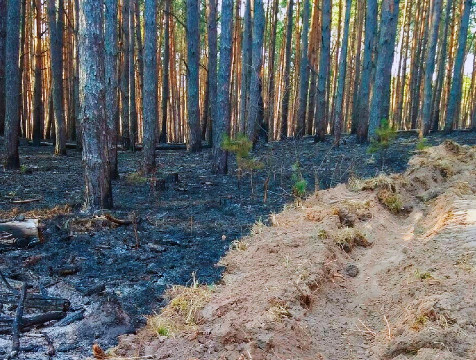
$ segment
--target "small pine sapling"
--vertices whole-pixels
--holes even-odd
[[[416,150],[421,151],[422,151],[429,147],[430,146],[428,141],[427,138],[421,137],[416,145]]]
[[[306,194],[306,192],[308,183],[307,182],[303,177],[300,164],[298,160],[293,164],[292,168],[293,172],[292,177],[293,185],[292,192],[299,205]]]
[[[381,159],[382,169],[383,171],[385,161],[387,154],[388,149],[394,141],[396,137],[397,133],[396,128],[390,125],[389,121],[387,119],[383,119],[379,127],[376,131],[376,138],[372,139],[368,149],[368,153],[372,154],[379,153]]]

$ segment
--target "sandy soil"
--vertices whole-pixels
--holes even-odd
[[[303,203],[287,206],[282,213],[270,215],[270,226],[256,224],[250,236],[242,239],[220,262],[227,267],[223,279],[218,286],[181,297],[180,289],[175,289],[175,298],[186,302],[172,299],[162,314],[148,320],[150,324],[135,335],[123,335],[118,347],[107,351],[110,359],[254,359],[338,360],[355,359],[462,359],[476,359],[476,293],[476,147],[460,146],[451,141],[423,151],[411,159],[407,170],[401,175],[383,176],[365,181],[352,178],[348,184],[320,191]]]

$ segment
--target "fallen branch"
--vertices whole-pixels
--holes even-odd
[[[37,198],[28,199],[22,200],[13,200],[13,198],[10,202],[13,204],[26,204],[39,201],[43,198],[39,197]]]
[[[107,220],[118,225],[125,226],[133,224],[133,221],[131,220],[124,220],[116,218],[109,214],[106,214],[104,215]]]
[[[20,347],[20,332],[22,324],[22,320],[27,292],[27,284],[23,283],[21,291],[21,295],[18,304],[16,312],[15,318],[12,325],[12,341],[11,358],[16,358],[18,355]]]
[[[21,323],[19,330],[23,331],[34,326],[42,325],[51,321],[55,321],[60,320],[66,317],[66,313],[64,312],[54,311],[56,312],[50,312],[38,315],[31,316],[27,317],[23,317]],[[13,330],[13,324],[15,319],[11,317],[4,316],[0,318],[0,334],[11,334]]]
[[[63,312],[68,310],[70,306],[69,300],[61,298],[52,297],[44,296],[40,294],[31,293],[27,295],[25,301],[25,307],[29,309],[39,309],[45,312],[48,311],[56,311]],[[17,303],[17,290],[11,293],[0,293],[0,304],[9,304],[11,305]]]

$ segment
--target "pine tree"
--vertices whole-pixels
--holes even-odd
[[[309,82],[309,73],[308,50],[309,17],[310,17],[310,0],[304,0],[302,16],[302,20],[303,24],[301,42],[302,42],[301,49],[300,78],[300,82],[298,100],[299,102],[297,119],[295,133],[297,137],[301,137],[304,135],[305,127],[305,121],[307,105]]]

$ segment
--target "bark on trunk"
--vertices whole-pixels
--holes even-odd
[[[293,22],[293,10],[294,0],[289,0],[287,10],[287,21],[286,40],[285,57],[284,74],[283,72],[284,84],[283,95],[281,113],[281,118],[280,139],[285,139],[288,135],[288,114],[290,98],[290,77],[291,55],[292,36]]]
[[[125,150],[130,150],[129,117],[129,85],[130,81],[129,74],[129,58],[128,54],[129,44],[129,25],[130,19],[129,17],[130,13],[129,9],[131,0],[122,0],[122,24],[121,28],[122,38],[122,55],[121,78],[121,127],[122,145]]]
[[[295,133],[295,137],[301,137],[304,135],[305,127],[305,122],[307,106],[309,83],[309,73],[308,50],[309,17],[310,17],[310,0],[304,0],[302,18],[303,26],[302,30],[301,43],[302,41],[301,50],[300,77],[300,82],[298,100],[299,100],[297,118]]]
[[[137,142],[137,120],[136,97],[136,87],[135,64],[135,24],[134,19],[135,7],[138,6],[137,0],[131,0],[129,11],[129,41],[128,45],[129,69],[128,67],[129,75],[129,129],[130,143],[132,151],[135,151],[135,146]]]
[[[7,32],[5,52],[7,60],[5,68],[5,84],[8,84],[9,91],[5,91],[5,162],[4,164],[6,169],[19,169],[20,165],[18,152],[19,116],[20,73],[18,64],[19,60],[20,38],[19,39],[20,23],[20,0],[9,1],[7,12]]]
[[[163,70],[162,97],[161,102],[162,121],[161,126],[161,130],[159,140],[160,143],[167,143],[167,124],[168,116],[167,110],[169,95],[169,79],[170,53],[169,49],[170,39],[169,31],[170,25],[170,0],[165,0],[165,17],[164,40],[164,47]]]
[[[157,9],[157,0],[145,0],[145,7],[144,15],[145,25],[145,32],[144,41],[145,45],[144,52],[144,83],[143,87],[144,111],[144,129],[143,133],[144,151],[144,170],[146,174],[155,171],[156,166],[155,157],[157,126],[157,33],[157,21],[156,17]],[[170,1],[166,0],[166,5]],[[166,118],[162,119],[165,123]]]
[[[5,99],[5,63],[7,27],[7,16],[1,16],[0,19],[0,100],[1,98],[0,105],[0,135],[4,135],[5,117],[5,102],[3,99]],[[0,14],[7,14],[7,0],[0,0]]]
[[[81,0],[80,4],[79,35],[80,85],[80,96],[82,100],[82,107],[81,112],[83,132],[83,153],[82,157],[85,169],[85,209],[89,211],[113,207],[110,174],[107,158],[106,117],[105,110],[106,106],[105,95],[106,91],[105,80],[105,70],[104,61],[105,57],[103,19],[103,0]]]
[[[35,53],[34,92],[33,99],[34,103],[33,106],[34,110],[33,119],[33,146],[40,146],[41,138],[41,126],[43,122],[43,114],[42,87],[42,70],[43,66],[42,57],[42,42],[41,19],[42,14],[41,9],[41,0],[35,0],[36,24],[36,41]]]
[[[215,99],[217,99],[217,4],[217,0],[209,0],[208,3],[208,53],[209,51],[208,60],[208,101],[207,108],[203,109],[205,114],[209,109],[209,118],[208,116],[209,127],[215,124],[217,117],[217,104]],[[212,137],[210,135],[210,141],[213,141]]]

